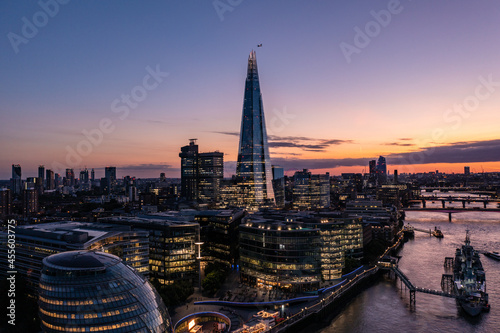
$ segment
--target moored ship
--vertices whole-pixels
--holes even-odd
[[[485,273],[477,251],[470,245],[470,239],[468,229],[466,233],[465,244],[456,250],[454,270],[454,286],[455,292],[459,297],[458,302],[465,312],[472,316],[477,316],[483,311],[489,311],[488,296],[486,292],[486,284]]]

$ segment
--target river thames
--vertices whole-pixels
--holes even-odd
[[[376,284],[368,288],[352,300],[339,315],[334,318],[328,325],[308,330],[322,333],[359,332],[500,332],[500,263],[481,254],[480,257],[485,271],[491,311],[474,318],[468,317],[452,298],[416,293],[416,309],[410,309],[409,294],[405,287],[401,288],[400,281],[395,282],[385,277],[380,279]],[[415,232],[415,238],[405,243],[398,255],[402,257],[399,262],[399,267],[417,287],[441,290],[441,276],[445,272],[443,264],[445,257],[454,257],[456,248],[462,246],[467,229],[471,230],[471,246],[480,251],[500,251],[500,213],[488,212],[466,212],[453,214],[453,221],[448,223],[448,214],[432,212],[407,212],[405,222],[417,228],[426,229],[437,227],[443,231],[445,238],[439,239],[420,232]]]

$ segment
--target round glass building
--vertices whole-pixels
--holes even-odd
[[[142,333],[151,332],[172,332],[171,321],[166,307],[158,294],[151,284],[130,267],[123,264],[119,257],[105,253],[89,251],[71,251],[52,255],[44,259],[39,288],[39,313],[43,332],[107,332],[111,333],[126,332]]]

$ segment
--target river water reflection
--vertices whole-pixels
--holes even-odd
[[[416,310],[410,310],[408,291],[397,282],[384,278],[352,300],[346,307],[332,322],[322,324],[327,326],[311,328],[308,332],[335,333],[346,332],[500,332],[500,262],[480,255],[485,270],[491,311],[476,318],[467,317],[453,299],[426,294],[416,293]],[[444,239],[438,239],[427,234],[416,232],[415,238],[406,243],[399,253],[402,257],[399,263],[400,268],[416,286],[431,289],[440,289],[441,276],[444,272],[443,264],[445,257],[453,257],[456,248],[461,246],[465,237],[465,230],[469,229],[471,233],[471,243],[478,251],[500,251],[500,213],[488,212],[468,212],[453,214],[453,223],[448,222],[448,214],[433,212],[408,212],[405,221],[421,229],[432,229],[436,226],[444,232]]]

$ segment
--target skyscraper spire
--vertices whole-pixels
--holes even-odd
[[[250,189],[249,193],[251,202],[258,204],[266,200],[274,200],[274,193],[272,183],[272,173],[270,160],[262,99],[257,68],[256,53],[252,50],[248,59],[247,76],[245,86],[242,118],[240,134],[240,140],[237,167],[237,176],[243,179],[243,185],[247,185]]]

